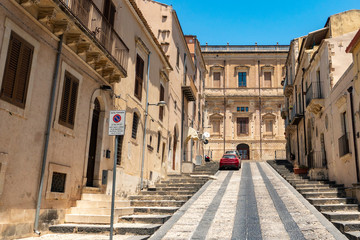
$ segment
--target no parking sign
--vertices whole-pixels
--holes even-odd
[[[125,127],[125,111],[121,110],[117,111],[110,111],[109,124],[109,135],[124,135]]]

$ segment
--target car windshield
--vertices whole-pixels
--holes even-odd
[[[223,155],[222,159],[223,158],[236,158],[236,156],[234,155]]]

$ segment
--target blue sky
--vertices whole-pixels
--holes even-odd
[[[224,45],[228,43],[232,45],[252,44],[256,43],[266,45],[279,43],[280,44],[289,44],[291,40],[297,37],[305,35],[324,26],[329,16],[340,12],[352,9],[360,9],[360,0],[300,0],[294,1],[290,0],[270,1],[265,1],[261,0],[255,1],[239,1],[230,0],[226,1],[204,0],[157,0],[166,4],[172,5],[176,11],[185,34],[197,35],[203,46],[206,42],[210,45]]]

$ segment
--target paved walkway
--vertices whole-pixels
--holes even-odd
[[[340,232],[265,162],[243,162],[241,171],[222,171],[217,174],[218,180],[210,181],[150,238],[153,239],[181,240],[186,239],[249,239],[253,240],[260,239],[311,239],[315,240],[348,239]]]

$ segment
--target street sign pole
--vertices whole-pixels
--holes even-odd
[[[115,195],[116,187],[115,189],[116,179],[116,174],[117,156],[117,150],[118,140],[118,136],[115,136],[115,146],[114,157],[113,174],[112,192],[111,212],[110,231],[110,240],[114,239],[113,238],[113,234],[114,216]]]
[[[117,165],[118,145],[118,136],[120,135],[124,135],[125,129],[125,111],[110,111],[109,124],[109,135],[111,136],[115,136],[114,157],[113,170],[112,191],[111,209],[110,230],[110,240],[113,240],[114,217],[115,202],[116,188],[116,169]]]

